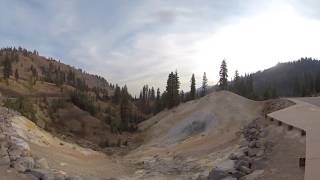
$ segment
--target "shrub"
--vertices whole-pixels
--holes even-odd
[[[8,108],[13,109],[19,112],[24,116],[32,120],[33,119],[35,119],[35,115],[36,111],[35,112],[34,106],[32,102],[29,98],[25,97],[19,97],[15,99],[14,98],[5,100],[4,105],[4,106]]]
[[[76,90],[72,92],[70,96],[72,103],[81,109],[86,111],[90,113],[91,115],[95,115],[97,112],[97,108],[94,103],[94,98],[89,95],[88,93],[82,92],[78,90]]]

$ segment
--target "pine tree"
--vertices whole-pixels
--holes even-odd
[[[173,88],[174,94],[174,105],[176,106],[180,104],[180,99],[179,92],[180,86],[180,82],[179,78],[178,73],[179,72],[175,71],[174,78],[174,83],[173,81],[174,86],[174,90]]]
[[[179,100],[180,99],[179,94],[180,83],[179,78],[177,71],[175,73],[171,72],[168,77],[166,89],[166,104],[169,109],[173,107],[178,105],[180,103]]]
[[[157,90],[156,97],[155,106],[155,110],[154,114],[155,114],[161,111],[162,110],[161,95],[159,87]]]
[[[112,99],[113,103],[118,104],[119,104],[121,99],[120,100],[121,96],[120,98],[121,94],[121,92],[120,88],[116,83],[116,85],[113,98]]]
[[[9,79],[10,75],[12,75],[12,65],[10,60],[8,56],[7,55],[3,63],[4,68],[3,69],[3,73],[4,79],[7,79],[5,80]]]
[[[223,60],[221,65],[219,74],[220,76],[219,83],[219,87],[224,90],[227,89],[228,83],[227,85],[228,81],[227,83],[228,80],[227,77],[228,79],[228,74],[227,65],[225,60]]]
[[[240,78],[238,70],[236,70],[235,73],[233,83],[234,83],[233,86],[233,90],[235,93],[239,93],[240,91],[240,85],[241,87],[240,82]]]
[[[194,100],[196,97],[196,86],[195,77],[193,73],[191,79],[190,94],[190,100]]]
[[[19,78],[19,76],[18,69],[16,69],[15,72],[15,78],[17,82]]]
[[[129,96],[126,85],[122,88],[121,93],[121,98],[120,109],[121,125],[121,129],[124,130],[129,130],[129,123],[130,115],[130,111]]]
[[[166,96],[167,102],[166,102],[168,109],[172,108],[174,105],[174,76],[173,72],[171,72],[168,77],[166,89]]]
[[[181,90],[180,95],[180,102],[185,102],[185,94],[183,90]]]
[[[202,97],[206,95],[207,91],[207,88],[208,84],[207,86],[208,81],[206,76],[206,72],[204,72],[202,82],[202,88],[201,95]]]
[[[240,78],[238,70],[236,70],[235,73],[234,80],[235,82],[240,80]]]

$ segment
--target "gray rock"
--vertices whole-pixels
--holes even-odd
[[[7,156],[8,156],[8,149],[4,147],[1,147],[0,150],[0,157]]]
[[[227,172],[216,169],[213,169],[209,174],[207,178],[207,180],[217,180],[222,179],[229,176],[229,174]]]
[[[246,174],[240,171],[236,171],[231,174],[232,176],[233,177],[237,179],[239,179],[246,175]]]
[[[249,148],[248,152],[248,156],[251,157],[252,157],[256,156],[259,150],[260,149],[254,148]]]
[[[37,159],[35,163],[35,168],[44,169],[49,169],[49,166],[47,160],[44,158],[39,158],[41,159]]]
[[[48,170],[40,169],[30,169],[32,170],[27,170],[26,173],[29,174],[30,174],[38,178],[38,179],[45,180],[54,180],[54,176],[53,173]]]
[[[83,178],[79,176],[70,176],[72,177],[67,177],[66,180],[83,180]]]
[[[264,150],[261,149],[257,151],[256,156],[258,157],[262,157],[264,154]]]
[[[240,171],[246,174],[249,174],[253,172],[253,170],[245,166],[241,166],[237,169]]]
[[[230,153],[229,159],[233,160],[237,160],[243,157],[244,156],[244,152],[242,150],[238,150],[240,151],[235,152],[231,154]]]
[[[6,136],[4,134],[0,134],[0,142],[6,141]]]
[[[238,179],[231,176],[229,176],[220,180],[236,180]]]
[[[254,180],[261,176],[264,172],[264,170],[255,170],[257,171],[254,171],[250,174],[245,176],[245,177],[242,178],[245,180]]]
[[[24,177],[25,175],[25,179],[30,180],[38,180],[40,179],[31,174],[25,174]]]
[[[249,162],[245,160],[240,160],[236,162],[235,165],[235,169],[240,170],[240,167],[245,166],[246,167],[250,167],[251,166],[251,162]]]
[[[235,165],[235,161],[231,160],[226,160],[224,161],[218,165],[217,165],[216,169],[220,170],[221,171],[229,171],[233,170]]]
[[[31,157],[23,157],[21,158],[20,158],[16,161],[13,163],[13,167],[19,171],[20,172],[25,172],[26,170],[34,168],[35,163],[33,158]]]
[[[10,159],[8,155],[6,156],[4,156],[0,158],[0,166],[10,166]]]
[[[198,180],[207,180],[207,177],[204,175],[200,175],[195,179]]]

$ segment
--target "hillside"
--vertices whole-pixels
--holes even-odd
[[[233,81],[230,84],[230,90],[231,90],[243,96],[253,99],[259,100],[280,97],[308,96],[313,96],[320,93],[320,61],[310,58],[302,58],[298,60],[290,62],[283,63],[279,63],[275,66],[265,70],[239,77],[235,77]]]
[[[33,121],[40,127],[50,132],[55,135],[72,142],[76,142],[86,147],[97,149],[107,146],[119,146],[128,139],[128,131],[133,131],[137,123],[144,118],[144,114],[139,112],[125,86],[121,88],[117,85],[111,84],[102,77],[95,75],[89,74],[82,70],[62,63],[60,61],[42,56],[36,51],[32,52],[19,47],[20,48],[4,48],[0,49],[0,62],[1,66],[0,75],[0,90],[2,97],[2,104],[7,107],[14,109],[18,111]],[[126,109],[126,111],[121,111],[121,107]]]
[[[35,79],[53,83],[62,83],[58,81],[60,81],[73,86],[82,81],[86,85],[91,89],[96,88],[108,89],[112,93],[113,89],[107,80],[100,76],[90,74],[81,69],[64,64],[60,60],[56,60],[52,58],[47,58],[41,55],[36,51],[31,52],[26,49],[20,48],[4,48],[0,49],[0,61],[2,65],[6,58],[13,62],[12,65],[12,75],[14,75],[15,71],[18,70],[19,78],[27,81],[31,79],[32,76],[36,76]]]

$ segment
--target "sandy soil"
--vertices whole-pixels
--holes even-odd
[[[121,164],[117,157],[110,157],[100,152],[97,152],[89,149],[83,148],[77,145],[65,142],[55,137],[41,129],[37,127],[34,123],[23,117],[17,116],[12,119],[13,125],[17,131],[19,135],[30,142],[30,146],[32,154],[37,157],[42,157],[46,158],[51,168],[64,171],[68,174],[75,175],[79,175],[93,179],[93,177],[99,178],[116,177],[122,177],[132,173],[129,169]]]

